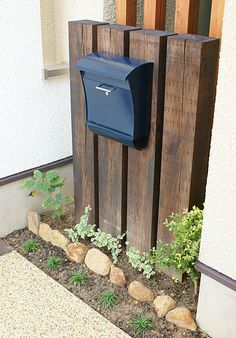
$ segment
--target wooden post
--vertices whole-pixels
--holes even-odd
[[[69,23],[69,41],[70,63],[70,75],[71,97],[72,128],[73,140],[73,162],[74,176],[75,198],[75,210],[76,222],[78,222],[83,212],[85,206],[89,204],[92,205],[91,222],[96,222],[98,225],[98,191],[97,168],[97,137],[91,133],[86,126],[85,115],[85,103],[83,91],[83,87],[79,71],[75,69],[75,64],[80,57],[97,50],[97,27],[103,23],[98,22],[89,21],[74,21]]]
[[[197,34],[198,30],[198,22],[199,12],[200,0],[176,0],[175,22],[175,26],[174,30],[175,32],[180,34],[184,33]]]
[[[170,33],[158,31],[147,31],[143,30],[130,33],[130,56],[139,59],[154,62],[151,114],[151,123],[149,141],[148,146],[142,150],[128,149],[128,188],[127,219],[127,238],[130,246],[145,252],[155,246],[157,231],[157,220],[161,158],[162,131],[163,123],[164,97],[166,52],[167,38]]]
[[[168,37],[166,75],[164,120],[160,194],[158,225],[158,238],[168,242],[172,239],[171,234],[168,229],[162,226],[164,220],[173,212],[180,212],[195,205],[202,207],[205,196],[205,190],[208,167],[208,163],[210,143],[214,109],[218,61],[219,45],[219,40],[206,37],[186,35]]]
[[[210,37],[221,38],[222,32],[223,20],[224,12],[225,0],[212,0],[211,16],[210,23],[210,30],[209,35]]]
[[[137,0],[116,0],[116,23],[119,24],[134,26],[136,25],[136,18],[137,4]]]
[[[115,141],[99,136],[98,141],[98,148],[99,164],[98,168],[99,176],[99,225],[102,231],[104,231],[116,236],[126,231],[127,194],[127,159],[128,151],[127,147]],[[98,51],[101,52],[123,56],[129,56],[129,32],[138,28],[128,26],[118,25],[98,26]]]
[[[166,7],[166,0],[144,0],[144,23],[143,28],[146,29],[154,29],[165,30]]]

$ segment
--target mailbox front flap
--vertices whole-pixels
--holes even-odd
[[[126,81],[129,77],[133,71],[140,69],[144,65],[150,64],[150,62],[141,61],[136,59],[132,59],[127,57],[123,57],[105,54],[103,53],[92,53],[88,55],[79,59],[80,60],[76,63],[76,67],[81,71],[90,73],[115,79]]]

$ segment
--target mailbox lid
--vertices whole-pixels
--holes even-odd
[[[135,71],[139,71],[142,67],[150,64],[150,62],[141,61],[136,59],[125,57],[110,55],[102,53],[91,53],[84,57],[80,58],[78,62],[76,63],[76,67],[81,71],[98,75],[99,76],[104,76],[119,80],[126,81],[129,77]]]

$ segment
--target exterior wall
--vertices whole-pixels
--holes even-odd
[[[236,113],[236,106],[235,94],[236,86],[236,40],[234,39],[236,32],[235,24],[236,10],[236,4],[235,0],[228,0],[226,2],[220,60],[216,102],[210,156],[205,205],[205,212],[203,228],[202,242],[200,254],[200,261],[207,265],[236,280],[236,239],[235,222],[236,200]]]
[[[35,210],[39,212],[43,210],[41,207],[42,197],[32,197],[28,196],[29,193],[20,189],[20,186],[23,180],[10,183],[6,185],[0,186],[0,206],[1,204],[0,213],[0,238],[5,236],[15,230],[25,227],[27,219],[27,212],[30,210]],[[68,164],[58,169],[61,175],[66,178],[65,185],[63,188],[62,192],[69,196],[73,196],[73,171],[72,164]]]
[[[225,7],[222,41],[216,102],[210,157],[206,194],[205,209],[201,247],[199,260],[203,263],[235,280],[236,278],[236,232],[235,222],[236,200],[236,105],[235,97],[236,83],[236,42],[235,38],[236,30],[235,24],[236,10],[236,4],[235,0],[226,0]],[[236,293],[230,289],[207,277],[202,275],[197,316],[197,321],[201,328],[214,338],[226,338],[235,336],[236,328]]]
[[[0,178],[60,159],[71,155],[72,151],[71,146],[70,97],[68,76],[47,80],[42,80],[43,57],[41,35],[40,0],[27,0],[17,1],[9,0],[0,2],[0,19],[1,23],[0,42],[0,57],[1,63],[0,92],[1,112],[0,135]],[[68,0],[65,15],[78,19],[94,19],[103,21],[103,0]],[[66,32],[60,30],[56,21],[56,39],[62,39],[63,51],[60,59],[66,58],[65,47],[67,43]],[[49,24],[48,33],[52,28]],[[51,51],[50,61],[53,61]]]
[[[231,338],[235,337],[236,327],[235,319],[236,317],[236,293],[232,290],[206,276],[202,275],[201,280],[200,294],[199,296],[198,305],[197,322],[201,329],[207,333],[210,337],[215,338]]]

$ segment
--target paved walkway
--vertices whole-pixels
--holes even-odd
[[[26,337],[29,338],[33,337],[78,338],[82,337],[85,338],[128,338],[129,336],[111,323],[44,273],[16,252],[5,249],[0,250],[0,338]]]

